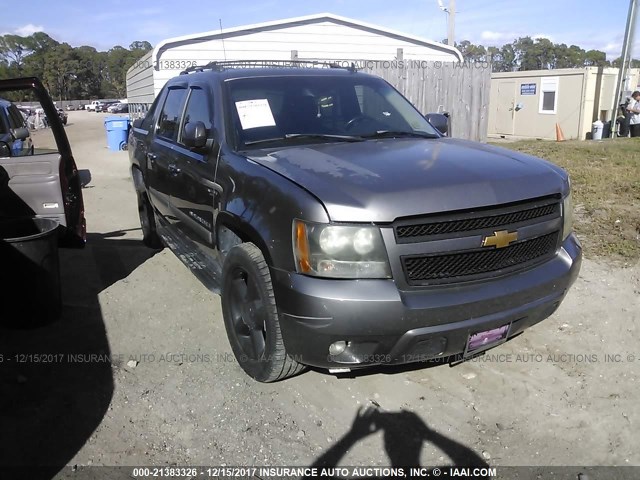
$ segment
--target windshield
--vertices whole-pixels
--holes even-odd
[[[434,129],[418,111],[400,94],[382,79],[372,77],[352,76],[318,76],[255,77],[229,80],[227,84],[236,142],[239,149],[273,147],[304,143],[334,142],[359,140],[363,141],[368,138],[386,138],[384,134],[433,137],[439,136]]]

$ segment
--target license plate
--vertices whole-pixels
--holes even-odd
[[[465,351],[465,356],[483,351],[507,340],[510,324],[508,324],[497,328],[472,334],[468,337],[467,345]]]

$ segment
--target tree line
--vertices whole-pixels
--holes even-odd
[[[107,51],[99,51],[90,46],[73,47],[66,43],[60,43],[42,31],[28,36],[22,36],[9,34],[0,36],[0,79],[27,76],[35,76],[41,79],[54,100],[113,98],[126,98],[126,73],[129,67],[153,47],[146,41],[134,41],[128,49],[121,46],[115,46]]]
[[[505,44],[499,47],[476,45],[467,40],[455,44],[467,62],[489,62],[492,66],[492,72],[501,72],[569,68],[580,68],[592,66],[601,67],[620,67],[621,63],[620,58],[608,62],[605,52],[597,50],[585,50],[578,46],[554,43],[546,38],[532,38],[527,36],[518,38],[511,43]],[[631,65],[634,69],[640,67],[640,60],[632,60]]]
[[[60,43],[42,31],[28,36],[22,36],[9,34],[0,36],[0,79],[24,76],[35,76],[41,79],[54,99],[73,99],[122,98],[126,96],[126,71],[152,47],[148,41],[135,41],[127,48],[117,45],[107,51],[98,51],[92,46],[73,47],[66,43]],[[609,62],[604,52],[596,50],[585,50],[575,45],[557,44],[545,38],[522,37],[500,47],[476,45],[467,40],[455,44],[467,62],[489,62],[494,72],[568,68],[580,68],[588,66],[620,66],[620,59]],[[640,60],[632,60],[632,67],[640,67]]]

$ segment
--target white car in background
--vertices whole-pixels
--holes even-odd
[[[96,108],[101,107],[103,104],[103,102],[94,100],[85,106],[85,109],[91,111],[96,111]]]

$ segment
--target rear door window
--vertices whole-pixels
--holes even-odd
[[[21,113],[16,107],[12,105],[8,108],[10,126],[13,129],[21,128],[25,126],[25,120]]]
[[[0,134],[8,134],[11,127],[9,123],[9,115],[7,109],[3,107],[0,107]]]

